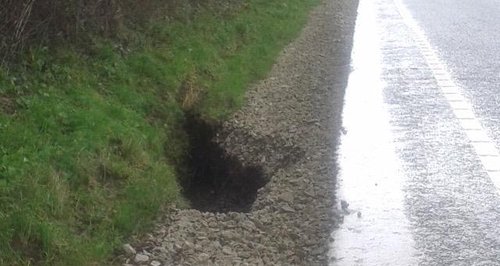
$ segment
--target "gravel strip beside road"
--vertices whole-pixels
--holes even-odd
[[[328,249],[330,234],[338,218],[334,211],[334,191],[336,170],[335,159],[335,149],[341,123],[341,112],[345,87],[349,70],[349,61],[357,3],[355,0],[325,0],[311,14],[309,22],[299,37],[284,50],[267,78],[248,90],[246,105],[227,122],[223,126],[217,140],[229,154],[238,158],[246,165],[261,165],[270,177],[270,182],[258,192],[257,200],[249,213],[233,213],[218,214],[172,208],[158,223],[155,230],[139,243],[126,247],[127,254],[121,261],[126,264],[141,265],[328,265]]]

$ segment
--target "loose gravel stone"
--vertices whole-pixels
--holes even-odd
[[[149,261],[149,257],[147,255],[141,254],[136,254],[134,260],[137,263],[141,263]]]
[[[223,247],[222,252],[228,255],[234,254],[233,253],[233,252],[231,248],[227,247]]]
[[[201,262],[207,262],[209,260],[210,256],[208,254],[204,253],[200,253],[198,256],[198,261]]]
[[[295,212],[295,210],[287,204],[284,204],[281,208],[282,210],[286,212],[293,213]]]
[[[134,255],[136,254],[136,250],[129,244],[124,244],[123,247],[123,249],[127,255]]]
[[[153,266],[161,266],[161,262],[154,260],[152,261],[151,261],[150,265]]]

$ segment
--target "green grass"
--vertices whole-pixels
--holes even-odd
[[[250,0],[239,12],[222,16],[206,10],[189,22],[157,22],[146,30],[128,32],[129,45],[125,48],[115,42],[99,40],[83,54],[72,47],[46,48],[32,48],[16,67],[0,71],[0,265],[102,265],[130,234],[146,230],[161,207],[174,202],[183,203],[175,169],[186,155],[186,137],[181,128],[187,108],[210,121],[221,121],[241,106],[245,89],[268,72],[280,50],[295,37],[306,20],[307,12],[318,0],[299,0],[277,1]]]

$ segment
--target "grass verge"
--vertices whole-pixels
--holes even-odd
[[[197,113],[206,120],[220,121],[236,110],[242,103],[245,89],[268,72],[280,50],[295,37],[306,20],[308,12],[318,0],[249,0],[233,13],[222,15],[208,8],[199,12],[198,16],[189,20],[157,21],[145,29],[127,32],[126,42],[99,40],[82,52],[72,47],[47,48],[43,47],[32,47],[15,67],[0,69],[0,265],[99,265],[108,259],[116,248],[131,234],[147,229],[160,208],[170,203],[183,201],[178,183],[179,177],[174,169],[184,161],[187,149],[186,134],[181,130],[186,110]]]

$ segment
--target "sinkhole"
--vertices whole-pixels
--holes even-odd
[[[265,176],[262,167],[256,165],[246,166],[234,156],[228,155],[220,145],[213,140],[221,126],[215,126],[206,122],[195,115],[187,114],[184,129],[187,134],[189,142],[189,152],[185,164],[185,177],[181,183],[185,197],[190,201],[192,207],[200,211],[219,212],[248,212],[256,199],[258,189],[264,186],[268,180]]]

